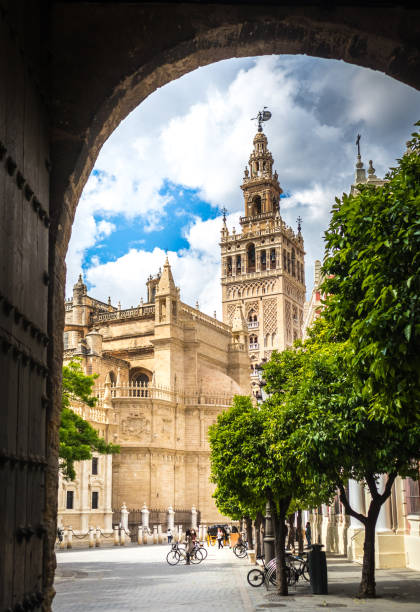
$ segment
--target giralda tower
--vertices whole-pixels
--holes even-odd
[[[297,234],[285,224],[280,215],[280,196],[282,192],[277,172],[273,172],[273,158],[267,147],[267,138],[262,129],[262,120],[271,116],[267,111],[258,115],[259,122],[258,131],[253,140],[253,149],[246,167],[241,187],[244,198],[244,216],[240,218],[241,231],[237,234],[234,227],[231,232],[227,227],[225,214],[221,234],[221,256],[222,268],[221,275],[222,289],[223,321],[230,325],[237,305],[241,305],[249,333],[249,349],[252,372],[258,363],[269,358],[273,350],[283,350],[302,336],[303,313],[305,297],[304,260],[304,245],[299,218]]]

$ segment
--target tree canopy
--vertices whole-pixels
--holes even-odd
[[[370,407],[372,412],[394,420],[394,426],[404,427],[407,420],[418,419],[420,414],[420,225],[420,134],[415,132],[408,144],[408,150],[386,177],[387,181],[383,187],[359,185],[357,195],[343,195],[341,201],[337,198],[326,235],[326,256],[323,266],[323,272],[326,278],[322,290],[328,294],[327,305],[324,315],[334,333],[349,341],[350,361],[357,372],[359,385],[372,399]]]
[[[119,453],[120,447],[111,443],[106,443],[89,423],[75,413],[70,407],[73,402],[81,403],[93,408],[97,402],[97,398],[92,395],[92,388],[97,375],[85,375],[83,371],[79,360],[73,360],[67,365],[63,366],[63,382],[61,422],[59,432],[59,448],[60,468],[65,478],[73,481],[76,475],[73,462],[92,458],[92,452],[103,454]]]

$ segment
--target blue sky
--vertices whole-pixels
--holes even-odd
[[[354,171],[356,133],[362,134],[362,154],[366,166],[372,158],[378,176],[382,176],[403,152],[420,107],[420,93],[380,73],[336,61],[298,56],[266,56],[223,61],[197,70],[159,89],[150,96],[121,123],[102,148],[78,206],[67,258],[67,296],[82,268],[91,295],[130,307],[145,297],[144,283],[149,274],[155,274],[162,264],[167,250],[182,299],[193,305],[198,300],[201,308],[211,315],[215,309],[220,317],[220,258],[218,245],[221,223],[219,210],[225,206],[228,211],[228,225],[239,229],[238,220],[243,211],[242,192],[239,188],[257,127],[251,119],[262,106],[268,106],[273,115],[265,129],[285,196],[282,200],[281,213],[286,222],[295,228],[297,215],[302,216],[306,253],[306,274],[308,291],[312,284],[314,260],[323,254],[323,233],[328,224],[329,212],[335,196],[349,191]]]

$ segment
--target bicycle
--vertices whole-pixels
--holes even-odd
[[[187,553],[185,548],[180,547],[178,543],[174,543],[166,557],[167,563],[173,566],[179,563],[187,563]],[[189,555],[190,563],[194,564],[198,564],[204,560],[205,556],[200,547],[195,544]]]
[[[310,581],[309,569],[308,560],[299,555],[295,555],[292,553],[287,553],[286,564],[290,569],[291,575],[293,578],[293,585],[298,581],[301,576],[308,582]]]
[[[235,555],[239,558],[243,558],[247,556],[248,544],[247,542],[240,539],[236,545],[232,549]]]
[[[265,583],[266,587],[270,583],[275,587],[277,583],[276,578],[276,559],[274,558],[266,565],[263,557],[259,557],[256,559],[262,561],[263,569],[258,568],[254,568],[249,571],[247,577],[248,584],[253,587],[258,587]],[[293,586],[296,581],[295,572],[293,568],[286,564],[286,577],[288,586]]]

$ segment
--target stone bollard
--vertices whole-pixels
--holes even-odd
[[[118,546],[119,544],[119,528],[118,526],[114,526],[113,530],[114,534],[114,546]]]
[[[153,534],[149,534],[148,532],[147,539],[147,543],[148,545],[152,545],[154,543],[154,539]]]
[[[255,565],[256,563],[256,551],[254,550],[248,550],[248,558],[251,565]]]
[[[142,525],[144,529],[147,528],[148,530],[149,526],[149,511],[147,508],[146,504],[145,502],[141,510],[142,520]]]
[[[197,530],[197,511],[194,505],[193,505],[191,509],[191,528],[195,530]]]
[[[63,528],[63,536],[62,540],[59,545],[60,547],[60,549],[65,549],[67,546],[67,529],[65,528]]]
[[[88,542],[89,548],[93,548],[95,544],[94,539],[94,531],[93,527],[89,527],[88,538]]]
[[[72,527],[70,526],[68,526],[67,533],[67,549],[72,549]]]
[[[128,511],[125,503],[124,501],[121,507],[121,524],[122,528],[124,528],[126,532],[129,532],[128,521],[129,512]]]
[[[158,542],[158,530],[157,525],[154,525],[153,528],[153,544],[157,544]]]
[[[126,539],[126,535],[124,527],[122,526],[120,529],[120,544],[121,546],[125,546]]]
[[[175,513],[172,507],[173,506],[169,506],[167,513],[167,526],[169,530],[170,528],[172,532],[174,532],[175,526],[174,520],[175,518]]]
[[[179,525],[178,528],[178,543],[182,542],[182,525]]]
[[[101,545],[101,530],[99,526],[97,526],[96,531],[95,547],[100,547]]]
[[[138,525],[138,534],[137,539],[138,545],[143,545],[143,529],[141,525]]]
[[[162,526],[161,524],[158,524],[157,529],[158,539],[158,543],[161,544],[163,543],[163,539]]]
[[[202,538],[203,542],[207,542],[207,525],[202,525]]]

